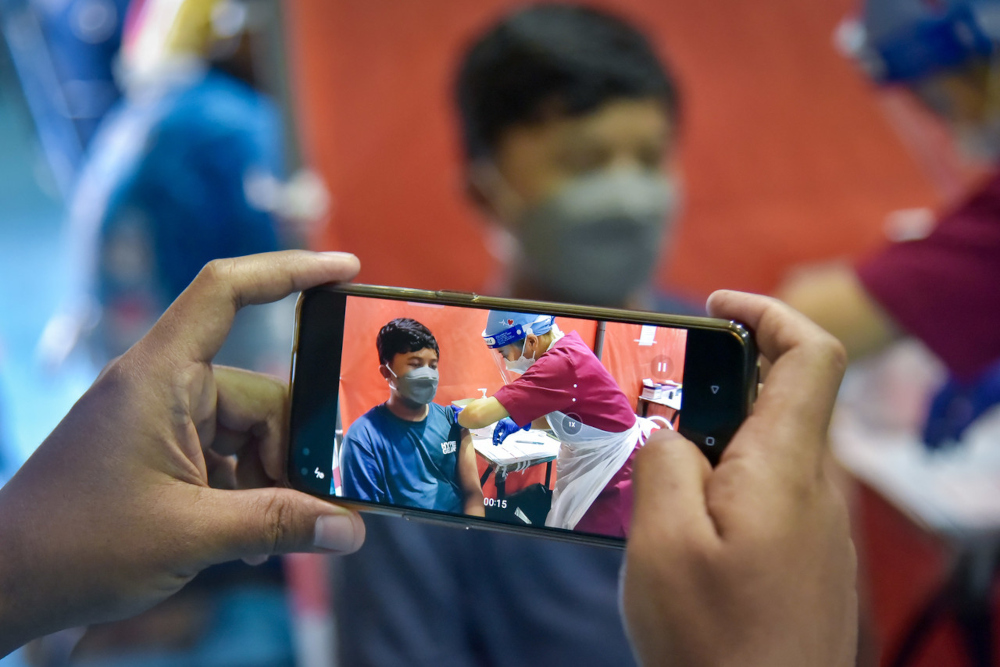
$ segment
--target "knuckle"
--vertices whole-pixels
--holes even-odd
[[[842,342],[830,333],[823,331],[820,342],[825,360],[832,366],[841,371],[845,370],[848,362],[848,357],[846,349]]]
[[[848,362],[848,357],[845,346],[833,335],[817,327],[816,334],[802,347],[809,357],[822,367],[831,369],[842,375],[846,370]]]
[[[143,363],[136,361],[137,352],[133,349],[127,354],[110,361],[103,369],[86,394],[98,397],[113,397],[117,401],[128,402],[129,398],[133,397],[137,384],[141,385],[144,374]]]
[[[228,285],[232,280],[236,265],[235,260],[231,258],[226,258],[222,259],[215,259],[209,262],[202,268],[195,280],[200,283],[206,283],[211,287],[219,285]]]
[[[826,504],[833,523],[837,526],[840,532],[846,535],[850,535],[850,518],[851,512],[847,502],[839,487],[831,480],[824,478],[823,491]]]
[[[208,262],[203,268],[202,272],[206,274],[211,278],[216,279],[224,279],[230,275],[232,271],[233,260],[230,258],[218,258]]]
[[[833,339],[832,357],[832,361],[838,370],[842,373],[846,370],[848,363],[848,354],[846,348],[841,341],[835,338],[831,335]]]
[[[288,535],[290,522],[292,518],[292,508],[286,500],[278,495],[272,495],[266,502],[263,511],[264,540],[271,553],[279,553]]]
[[[232,302],[235,309],[239,310],[242,306],[239,295],[239,258],[222,258],[210,261],[204,266],[193,282],[206,291],[228,299]]]
[[[787,488],[789,497],[795,506],[802,508],[807,508],[812,506],[820,494],[815,482],[815,477],[810,475],[796,475],[789,478]]]

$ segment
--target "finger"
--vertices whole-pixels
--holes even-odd
[[[208,478],[208,482],[211,487],[219,489],[236,489],[236,462],[232,457],[222,456],[210,451],[205,453],[205,461]]]
[[[211,448],[222,455],[236,454],[242,461],[247,453],[260,457],[260,462],[270,479],[276,481],[283,478],[287,449],[287,432],[286,425],[288,401],[288,389],[286,384],[272,377],[239,369],[216,366],[212,369],[215,377],[217,395],[216,408],[217,432]]]
[[[157,343],[158,353],[164,353],[177,360],[209,362],[220,349],[230,330],[235,313],[245,305],[267,303],[279,300],[290,294],[322,284],[349,280],[356,275],[360,267],[357,257],[344,253],[317,253],[301,250],[291,250],[214,261],[207,264],[150,331],[148,339]]]
[[[356,512],[325,502],[294,490],[281,488],[223,491],[212,489],[200,489],[201,497],[196,505],[199,515],[198,524],[205,550],[201,557],[204,564],[213,564],[245,558],[258,561],[261,556],[300,552],[314,552],[344,554],[356,551],[364,541],[365,529],[362,519]]]
[[[209,443],[210,447],[206,452],[206,457],[210,454],[228,457],[244,451],[250,444],[253,436],[248,432],[236,431],[232,431],[226,428],[217,427],[214,439]]]
[[[782,458],[804,457],[819,466],[822,455],[820,447],[824,442],[834,402],[846,364],[846,354],[842,345],[833,337],[792,308],[770,297],[720,290],[709,297],[708,308],[711,315],[745,323],[755,332],[757,344],[763,355],[772,364],[766,381],[755,405],[754,412],[745,427],[771,429],[770,437],[736,439],[765,448],[764,455]],[[787,437],[778,437],[776,430],[784,430]]]
[[[688,539],[709,540],[717,534],[706,507],[705,484],[712,470],[707,460],[694,444],[675,432],[660,430],[653,433],[638,453],[633,478],[633,513],[630,531],[630,549],[632,540],[657,542],[657,549],[682,544]]]
[[[273,486],[278,481],[266,472],[257,451],[257,446],[253,445],[245,451],[245,455],[239,457],[235,472],[236,488],[245,489],[263,488]]]
[[[245,557],[241,559],[248,565],[255,567],[261,565],[267,561],[269,557],[267,555],[261,554],[261,555],[250,557]]]

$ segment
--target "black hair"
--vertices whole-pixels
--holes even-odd
[[[661,100],[670,119],[676,123],[679,111],[678,90],[666,64],[657,57],[647,39],[636,29],[616,16],[589,7],[561,4],[536,4],[512,13],[474,40],[465,55],[457,77],[456,94],[467,158],[471,160],[489,156],[496,147],[503,132],[512,126],[540,121],[554,103],[559,113],[571,116],[583,115],[616,98],[655,98]]]
[[[428,328],[415,320],[408,318],[397,318],[384,325],[377,334],[376,343],[380,364],[390,365],[397,354],[404,354],[430,348],[440,355],[438,343]]]

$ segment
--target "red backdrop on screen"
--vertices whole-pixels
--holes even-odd
[[[378,369],[379,363],[376,347],[377,332],[390,320],[400,317],[409,317],[425,325],[434,335],[440,350],[439,373],[439,387],[435,402],[445,406],[455,400],[481,397],[483,388],[491,397],[503,383],[496,358],[498,353],[487,348],[481,336],[486,323],[486,310],[466,309],[397,301],[348,297],[345,318],[345,336],[341,366],[341,416],[345,429],[364,412],[388,399],[389,389]],[[577,331],[585,343],[593,347],[597,327],[594,321],[558,317],[557,322],[564,332]]]

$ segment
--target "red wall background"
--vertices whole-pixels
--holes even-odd
[[[344,342],[341,373],[342,418],[345,431],[354,420],[370,408],[388,399],[388,387],[378,370],[379,364],[375,341],[380,328],[395,317],[409,317],[421,322],[432,332],[440,347],[439,387],[435,402],[446,406],[455,400],[481,397],[480,388],[486,388],[490,397],[504,384],[495,358],[497,354],[486,347],[481,336],[486,323],[486,311],[405,302],[348,297],[345,317],[345,329],[351,332]],[[593,347],[597,327],[594,321],[558,317],[557,322],[564,332],[576,331],[587,344]]]

